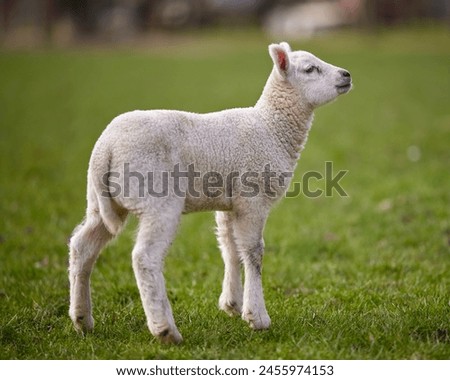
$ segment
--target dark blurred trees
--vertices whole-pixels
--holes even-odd
[[[32,24],[50,39],[56,34],[54,26],[63,19],[68,23],[77,37],[88,37],[96,35],[117,38],[132,36],[142,31],[153,28],[172,29],[222,23],[227,25],[232,24],[260,23],[276,6],[287,6],[295,3],[313,1],[335,1],[348,6],[358,5],[358,9],[365,9],[358,24],[373,26],[381,24],[395,24],[424,18],[443,19],[450,20],[450,0],[0,0],[0,30],[5,35],[13,28]]]
[[[366,0],[366,8],[367,20],[371,25],[382,24],[396,24],[412,20],[416,20],[425,18],[444,19],[448,19],[450,15],[450,0]]]

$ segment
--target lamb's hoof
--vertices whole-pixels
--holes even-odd
[[[72,317],[72,319],[74,326],[76,330],[77,331],[84,334],[85,333],[92,331],[94,327],[94,320],[91,315],[85,316],[81,315],[77,315],[79,316]]]
[[[168,344],[179,344],[181,343],[183,339],[180,333],[175,329],[173,330],[169,328],[167,328],[160,332],[160,333],[156,334],[156,336],[160,341],[161,343]]]
[[[232,317],[234,316],[238,316],[242,314],[242,305],[235,301],[229,300],[228,300],[224,297],[220,297],[219,302],[219,308],[225,312],[227,314]]]
[[[271,319],[267,313],[261,313],[243,312],[242,317],[242,319],[249,323],[250,327],[254,330],[265,330],[269,328],[271,323]]]

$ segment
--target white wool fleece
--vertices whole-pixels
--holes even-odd
[[[262,258],[264,249],[263,229],[271,207],[286,191],[294,168],[307,139],[315,108],[332,100],[351,89],[351,77],[347,71],[324,62],[306,51],[291,51],[288,43],[269,45],[269,53],[275,65],[260,98],[254,107],[240,108],[205,114],[166,110],[134,111],[120,115],[111,122],[97,141],[91,157],[88,173],[88,202],[86,220],[75,231],[70,243],[70,268],[71,298],[70,315],[77,329],[90,330],[93,326],[89,280],[91,271],[101,249],[111,238],[119,233],[129,212],[139,217],[139,230],[133,253],[133,265],[150,331],[164,342],[179,343],[182,339],[175,324],[167,296],[162,271],[165,254],[174,237],[181,213],[216,210],[217,236],[225,266],[222,294],[219,299],[219,307],[230,315],[238,314],[255,329],[267,329],[271,322],[265,307],[261,279]],[[269,182],[271,191],[267,191],[264,175],[266,171],[285,175]],[[205,175],[212,186],[212,192],[204,191]],[[241,264],[245,273],[245,283],[241,285]],[[153,190],[161,190],[158,196],[149,192],[150,183]],[[182,180],[177,179],[176,171],[183,174]],[[249,189],[249,178],[253,181]]]

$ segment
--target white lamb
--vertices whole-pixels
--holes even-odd
[[[182,338],[175,324],[166,292],[162,269],[165,255],[174,237],[182,214],[197,211],[216,210],[217,236],[225,267],[223,287],[218,306],[230,315],[238,314],[256,330],[267,329],[271,322],[265,306],[261,278],[262,259],[264,250],[263,229],[271,207],[287,190],[294,168],[306,141],[313,118],[314,109],[349,91],[352,85],[349,72],[329,64],[304,51],[292,51],[286,42],[269,45],[269,52],[275,66],[255,107],[225,110],[217,113],[201,114],[163,110],[129,112],[119,116],[110,123],[96,143],[89,163],[87,194],[87,211],[85,221],[76,228],[70,242],[70,316],[77,330],[86,331],[93,329],[90,290],[90,275],[101,248],[119,233],[129,213],[137,215],[140,227],[132,254],[133,266],[150,332],[164,342],[180,343]],[[245,280],[243,288],[241,282],[240,264],[244,266]]]

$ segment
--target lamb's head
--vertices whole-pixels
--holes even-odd
[[[314,108],[327,103],[333,100],[340,95],[349,92],[352,86],[351,74],[346,70],[327,63],[321,60],[310,53],[303,51],[291,51],[290,46],[285,42],[278,44],[270,44],[269,51],[271,57],[274,62],[274,75],[276,75],[278,80],[289,82],[297,91],[300,101],[306,102]]]

